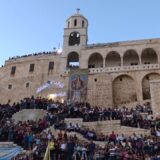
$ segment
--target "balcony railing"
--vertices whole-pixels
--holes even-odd
[[[158,64],[147,64],[143,65],[140,65],[126,66],[109,67],[101,68],[91,68],[89,69],[89,73],[93,73],[104,72],[112,73],[111,72],[130,71],[143,70],[156,69],[160,69],[160,65]]]
[[[103,73],[101,72],[109,73],[116,72],[131,71],[144,70],[159,69],[160,69],[160,64],[143,64],[145,65],[140,65],[124,66],[109,67],[101,68],[89,68],[89,73]],[[64,72],[67,74],[68,74],[70,70],[69,69]]]

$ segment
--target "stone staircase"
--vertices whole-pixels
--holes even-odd
[[[45,110],[41,109],[25,109],[21,110],[13,115],[12,118],[13,120],[14,118],[15,122],[22,121],[32,120],[37,121],[40,119],[44,119],[43,118],[47,113]]]
[[[114,130],[115,134],[124,134],[126,136],[130,136],[134,134],[132,133],[136,133],[138,135],[150,135],[150,130],[138,128],[123,126],[120,125],[120,120],[109,120],[105,121],[89,122],[83,122],[79,119],[81,125],[82,122],[82,128],[89,128],[90,130],[94,129],[97,133],[103,133],[105,135],[110,135]],[[72,136],[76,135],[80,141],[89,142],[89,140],[85,138],[80,134],[76,132],[67,132],[67,135],[72,135]],[[58,137],[58,132],[59,134],[60,130],[55,130],[54,127],[50,127],[46,129],[45,132],[48,132],[48,130],[52,130],[51,131],[55,137]],[[94,141],[94,143],[100,146],[104,147],[106,143],[101,141]],[[73,125],[74,123],[74,119],[70,119],[70,122],[71,120]],[[78,119],[75,119],[75,122],[78,123]],[[67,120],[64,121],[68,121],[66,122],[71,123]]]
[[[87,128],[91,129],[90,130],[94,129],[96,132],[106,134],[104,135],[109,135],[113,130],[115,133],[116,134],[123,134],[127,136],[129,136],[133,134],[133,133],[146,135],[150,135],[150,130],[138,128],[123,126],[121,126],[120,121],[121,120],[106,120],[108,121],[104,121],[90,122],[83,122],[82,127]]]
[[[89,142],[89,140],[85,138],[80,134],[76,132],[67,132],[67,135],[70,136],[71,135],[72,136],[76,135],[76,136],[78,139],[79,140],[83,142]],[[55,136],[56,139],[58,137],[58,133],[61,131],[58,129],[55,130],[53,127],[49,127],[49,128],[44,131],[47,132],[49,131],[47,130],[51,130],[52,134]],[[106,144],[105,142],[99,141],[94,141],[94,143],[100,146],[104,147]]]

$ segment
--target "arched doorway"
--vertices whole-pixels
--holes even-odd
[[[150,82],[151,80],[155,80],[160,79],[160,74],[156,73],[151,73],[146,75],[145,75],[142,81],[142,86],[143,96],[143,100],[150,99],[151,98],[150,91]]]
[[[134,82],[133,78],[128,75],[121,75],[117,77],[114,80],[112,84],[113,92],[113,103],[116,105],[126,103],[137,101],[137,96],[136,92],[135,81]]]
[[[112,67],[117,66],[121,66],[121,58],[118,52],[114,51],[112,51],[106,56],[105,65],[107,67]]]
[[[128,50],[124,53],[123,58],[123,65],[125,66],[134,65],[138,65],[139,63],[139,57],[136,51],[134,50]]]
[[[68,54],[67,61],[67,68],[79,68],[79,56],[77,52],[72,52]]]
[[[94,53],[89,57],[88,64],[88,68],[99,68],[103,67],[103,58],[101,54],[99,53]]]
[[[153,51],[155,50],[151,48],[147,48],[144,50],[143,51],[141,55],[141,58],[142,64],[154,64],[158,63],[158,57],[155,51]]]

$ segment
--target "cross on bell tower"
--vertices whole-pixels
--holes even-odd
[[[78,7],[77,9],[77,14],[81,13],[80,12],[80,9]]]

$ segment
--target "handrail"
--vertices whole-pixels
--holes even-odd
[[[43,160],[50,160],[50,156],[49,145],[48,145],[46,150],[45,155]]]

